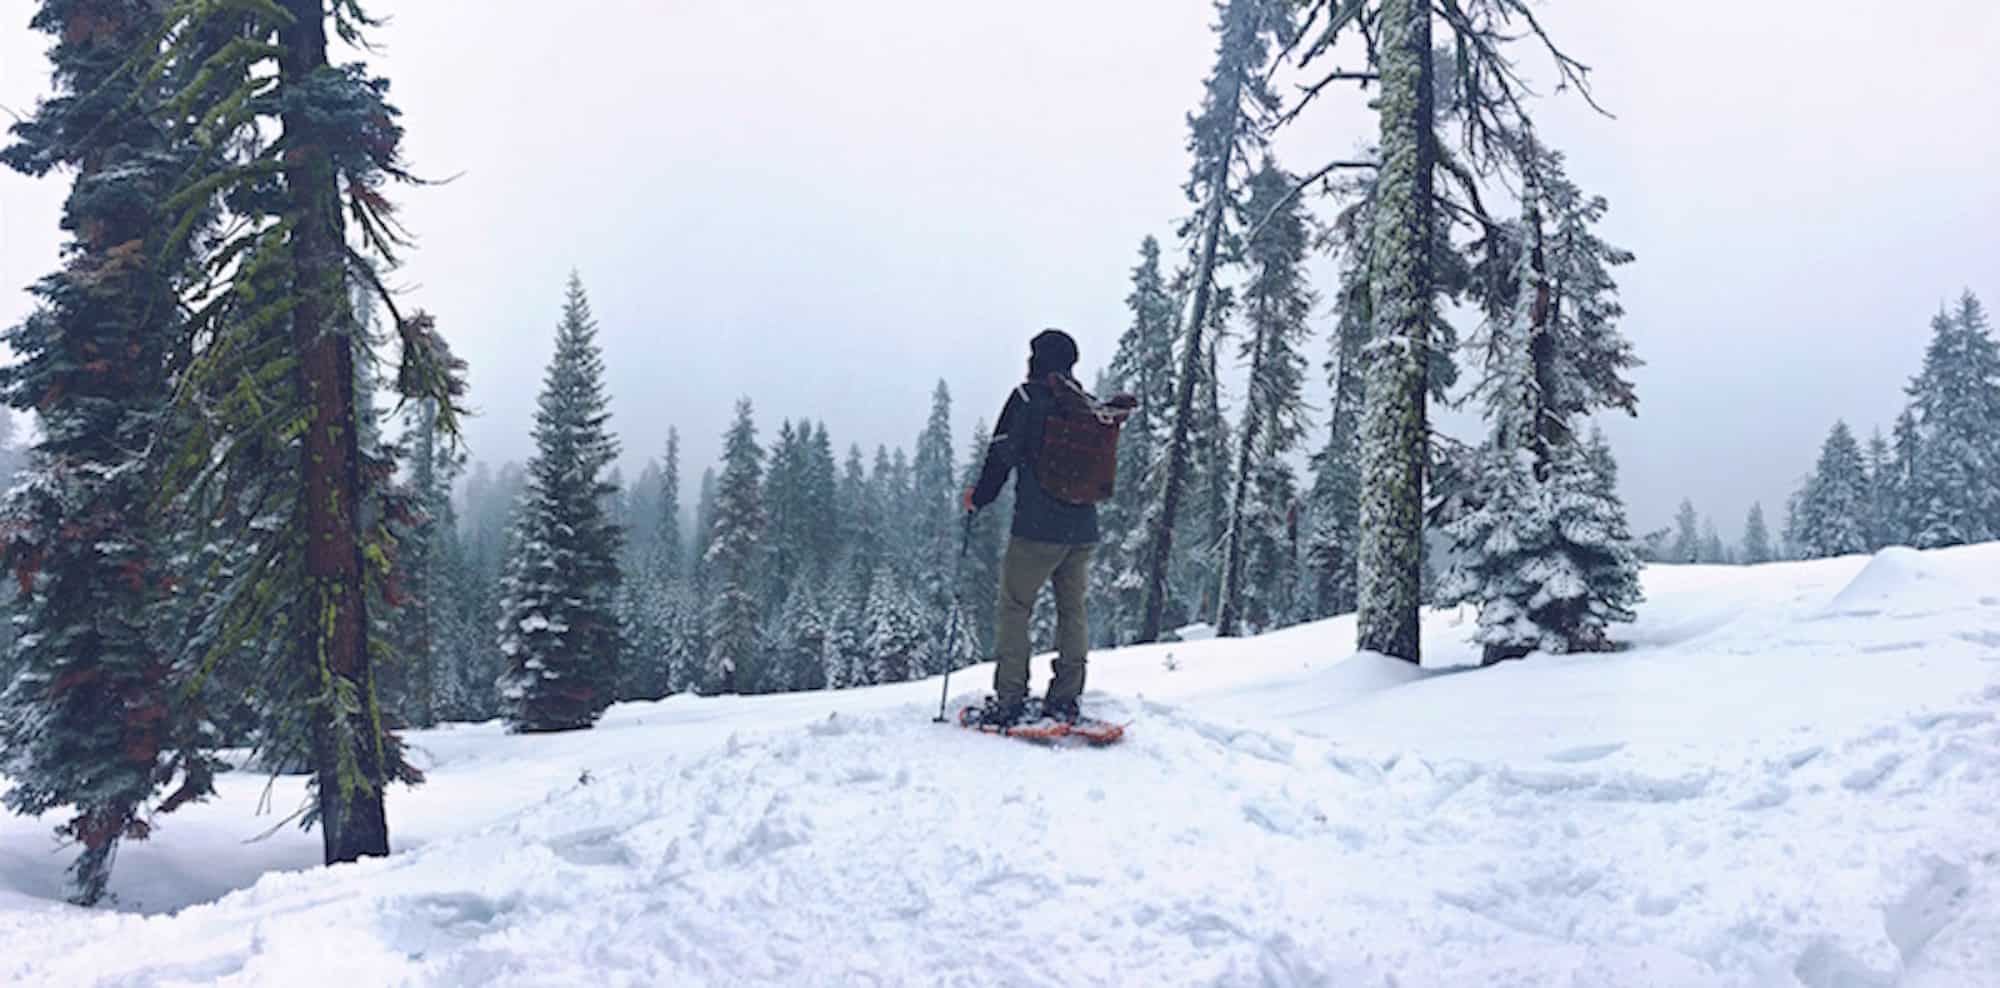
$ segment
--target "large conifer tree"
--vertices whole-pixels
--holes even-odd
[[[1216,628],[1222,636],[1236,636],[1247,614],[1251,624],[1266,628],[1289,610],[1278,597],[1294,573],[1287,555],[1295,484],[1288,461],[1304,432],[1303,386],[1305,359],[1300,349],[1310,331],[1307,321],[1317,298],[1306,285],[1304,263],[1312,229],[1293,192],[1294,180],[1268,158],[1250,182],[1246,212],[1257,224],[1245,247],[1245,261],[1250,271],[1241,304],[1248,322],[1240,354],[1249,367],[1228,518],[1222,534],[1222,581]]]
[[[1144,616],[1146,545],[1151,536],[1151,513],[1157,509],[1158,482],[1164,473],[1162,459],[1175,392],[1173,383],[1176,306],[1160,270],[1160,245],[1150,235],[1141,242],[1139,263],[1132,270],[1132,289],[1125,302],[1133,318],[1121,337],[1098,391],[1132,393],[1140,402],[1121,429],[1118,453],[1118,483],[1112,499],[1100,507],[1101,540],[1092,562],[1094,569],[1092,619],[1102,630],[1101,640],[1113,645],[1131,641],[1138,633]]]
[[[1608,623],[1629,619],[1637,596],[1637,557],[1614,486],[1601,476],[1614,471],[1608,448],[1586,449],[1576,430],[1583,417],[1600,407],[1634,411],[1637,399],[1623,373],[1637,362],[1614,322],[1621,315],[1609,269],[1632,259],[1591,232],[1608,207],[1602,199],[1585,198],[1563,174],[1561,156],[1540,150],[1525,156],[1524,217],[1513,232],[1494,235],[1519,238],[1519,246],[1499,253],[1514,260],[1515,288],[1501,295],[1509,304],[1488,306],[1486,400],[1492,433],[1467,473],[1472,479],[1459,496],[1466,504],[1449,527],[1455,559],[1440,596],[1447,602],[1481,605],[1479,639],[1489,661],[1518,657],[1532,650],[1587,651],[1609,647]]]
[[[1918,548],[1931,548],[1990,540],[2000,534],[2000,347],[1991,336],[1987,317],[1977,297],[1966,291],[1953,311],[1942,311],[1932,320],[1933,334],[1921,371],[1907,388],[1916,420],[1920,465],[1910,482],[1911,533]]]
[[[1744,533],[1742,561],[1747,564],[1759,564],[1772,561],[1775,557],[1768,526],[1760,501],[1752,505],[1746,518]]]
[[[1837,422],[1825,441],[1814,473],[1803,489],[1797,521],[1798,549],[1805,558],[1822,558],[1869,551],[1869,483],[1860,446],[1846,422]]]
[[[916,530],[916,559],[912,561],[913,572],[920,574],[913,588],[922,611],[933,619],[932,626],[940,629],[952,597],[951,575],[958,556],[959,479],[956,468],[951,421],[951,396],[945,381],[939,380],[934,391],[927,425],[917,439],[911,473],[913,513],[904,520]]]
[[[165,809],[208,794],[212,765],[199,750],[201,716],[188,687],[192,672],[155,628],[170,576],[152,503],[159,464],[146,453],[168,423],[168,356],[186,333],[176,294],[188,284],[193,267],[168,237],[171,222],[161,205],[195,159],[194,149],[149,118],[165,84],[147,84],[136,66],[162,25],[153,5],[135,0],[46,0],[33,16],[32,27],[52,35],[55,93],[18,124],[0,162],[33,177],[61,168],[76,171],[61,222],[70,235],[61,269],[31,287],[39,308],[4,337],[16,361],[0,370],[0,390],[11,407],[40,412],[43,433],[33,447],[34,468],[7,499],[5,553],[19,580],[20,650],[1,666],[0,703],[0,772],[12,779],[5,805],[29,816],[68,806],[58,832],[81,847],[70,873],[71,900],[88,906],[103,898],[118,841],[149,834],[147,811],[159,789],[180,780]]]
[[[1332,397],[1329,409],[1327,442],[1313,459],[1313,481],[1306,512],[1309,527],[1304,559],[1308,584],[1302,596],[1302,618],[1322,618],[1353,611],[1356,606],[1356,549],[1358,544],[1360,477],[1359,427],[1363,405],[1365,348],[1373,333],[1372,293],[1368,282],[1373,241],[1372,180],[1350,189],[1351,202],[1334,221],[1333,234],[1341,255],[1336,303],[1340,317],[1331,338],[1332,357],[1327,366]]]
[[[1438,311],[1438,294],[1452,284],[1456,259],[1448,241],[1446,217],[1466,217],[1487,228],[1496,225],[1481,205],[1480,176],[1513,164],[1524,143],[1526,83],[1505,49],[1523,37],[1540,41],[1552,56],[1560,84],[1585,90],[1587,69],[1554,48],[1524,0],[1313,0],[1308,20],[1318,31],[1303,43],[1301,62],[1309,65],[1351,34],[1364,34],[1373,72],[1333,71],[1306,90],[1308,100],[1344,78],[1381,84],[1375,103],[1381,126],[1370,279],[1375,340],[1371,343],[1361,440],[1362,478],[1358,572],[1358,644],[1364,649],[1419,662],[1418,612],[1424,589],[1423,523],[1430,439],[1427,404],[1440,382],[1434,377],[1452,342]],[[1446,24],[1453,70],[1439,87],[1432,27],[1434,19]],[[1448,151],[1437,134],[1440,91],[1446,97],[1445,118],[1459,126],[1459,146]],[[1447,197],[1439,179],[1457,182],[1458,197]]]
[[[1157,641],[1164,629],[1176,531],[1203,420],[1199,388],[1215,350],[1209,339],[1218,291],[1217,270],[1233,251],[1227,235],[1242,193],[1240,170],[1249,155],[1264,146],[1277,99],[1267,85],[1267,67],[1274,44],[1289,40],[1292,4],[1271,0],[1225,0],[1219,3],[1218,42],[1216,64],[1208,79],[1201,112],[1190,118],[1189,146],[1195,160],[1186,193],[1196,212],[1183,231],[1188,240],[1191,308],[1182,326],[1175,404],[1165,450],[1159,509],[1152,518],[1146,563],[1146,604],[1137,641]]]
[[[735,418],[725,437],[723,470],[715,486],[714,522],[705,562],[712,571],[707,619],[708,653],[707,688],[718,693],[737,693],[754,681],[752,666],[757,656],[762,609],[758,594],[763,574],[759,571],[765,561],[766,514],[762,496],[763,451],[757,443],[751,402],[746,397],[737,403]]]
[[[538,401],[534,432],[536,451],[528,466],[528,482],[516,525],[500,625],[499,647],[508,664],[499,683],[510,729],[523,733],[589,728],[615,698],[618,645],[617,593],[620,577],[621,532],[605,509],[615,488],[602,478],[619,451],[608,429],[608,398],[603,385],[603,360],[596,341],[597,329],[580,276],[571,274],[554,350]]]
[[[403,399],[437,401],[440,430],[453,433],[458,413],[458,365],[422,313],[403,315],[379,278],[408,243],[382,190],[387,181],[410,179],[400,159],[401,128],[382,81],[358,64],[329,64],[328,34],[362,45],[372,22],[356,0],[169,4],[162,61],[200,65],[161,116],[213,154],[167,202],[189,216],[224,201],[232,212],[219,240],[188,240],[209,249],[211,279],[195,300],[177,388],[184,429],[163,487],[217,550],[197,576],[204,603],[189,646],[254,690],[265,743],[310,759],[315,780],[306,822],[320,825],[328,863],[388,853],[384,791],[389,781],[416,779],[383,715],[376,685],[379,619],[371,619],[370,602],[382,600],[394,567],[387,494],[394,466],[367,442],[370,411],[356,393],[373,355],[352,298],[360,290],[379,297],[402,347],[394,381]],[[175,229],[184,236],[197,227],[183,219]]]

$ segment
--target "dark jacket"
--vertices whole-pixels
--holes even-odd
[[[1034,475],[1034,465],[1042,445],[1046,420],[1057,405],[1055,393],[1044,380],[1031,380],[1013,389],[1000,415],[972,500],[975,507],[983,508],[997,498],[1010,473],[1016,475],[1014,512],[1011,531],[1014,536],[1037,541],[1073,545],[1093,544],[1100,539],[1096,506],[1069,504],[1049,495]]]

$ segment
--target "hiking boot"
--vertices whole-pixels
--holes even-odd
[[[1005,729],[1017,725],[1023,719],[1024,703],[1020,699],[1005,700],[995,694],[987,698],[982,707],[975,712],[973,718],[974,726]]]
[[[1045,700],[1041,706],[1041,710],[1043,717],[1067,724],[1075,724],[1081,717],[1080,706],[1074,698],[1069,700]]]

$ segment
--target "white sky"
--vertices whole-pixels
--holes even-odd
[[[457,182],[396,193],[422,244],[401,278],[472,365],[474,456],[494,461],[527,456],[530,415],[569,268],[581,270],[601,324],[627,477],[680,426],[690,478],[715,457],[736,395],[753,396],[767,439],[782,416],[825,418],[838,445],[912,442],[937,378],[952,384],[960,433],[995,412],[1037,328],[1062,325],[1081,340],[1085,377],[1103,363],[1126,319],[1127,272],[1145,233],[1171,244],[1187,165],[1184,116],[1194,108],[1213,48],[1208,0],[1024,0],[1008,4],[698,0],[432,0],[376,4],[394,22],[380,37],[418,171]],[[1546,101],[1544,135],[1570,152],[1574,178],[1613,203],[1606,235],[1640,255],[1621,275],[1628,332],[1648,366],[1640,370],[1641,419],[1612,425],[1636,529],[1662,526],[1685,495],[1733,535],[1753,498],[1779,523],[1782,501],[1836,416],[1865,431],[1893,419],[1939,303],[1969,286],[2000,309],[2000,11],[1986,0],[1915,0],[1889,8],[1859,0],[1744,0],[1690,4],[1548,0],[1542,15],[1568,50],[1597,68],[1598,95],[1618,119],[1594,118],[1569,96]],[[54,265],[65,176],[37,183],[7,172],[0,182],[0,323],[26,312],[22,287]],[[1279,145],[1284,164],[1302,172],[1370,137],[1371,124],[1357,96],[1317,106]],[[26,30],[28,0],[0,0],[0,105],[23,112],[46,86],[43,38]]]

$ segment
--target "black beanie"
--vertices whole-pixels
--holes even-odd
[[[1069,373],[1079,358],[1078,347],[1073,338],[1060,330],[1050,328],[1036,335],[1031,341],[1030,376],[1037,377],[1051,373]]]

